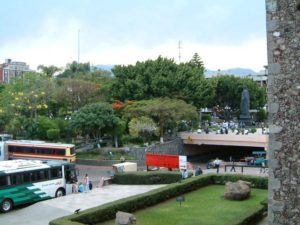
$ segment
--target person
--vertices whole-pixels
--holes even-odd
[[[217,157],[215,161],[214,159],[214,163],[216,170],[217,168],[217,173],[219,173],[219,169],[221,162]]]
[[[195,176],[199,176],[200,175],[203,173],[202,169],[198,166],[195,171]]]
[[[84,180],[84,191],[87,192],[89,191],[89,179],[88,174],[86,174]]]
[[[261,164],[260,173],[265,173],[266,171],[266,164],[264,159]]]
[[[235,163],[233,158],[231,162],[232,164],[232,168],[231,166],[230,172],[234,171],[235,172],[236,172],[235,167]]]
[[[78,189],[78,192],[83,193],[84,191],[84,187],[83,183],[80,182]]]
[[[182,173],[182,179],[187,179],[188,177],[188,173],[186,169],[184,169]]]

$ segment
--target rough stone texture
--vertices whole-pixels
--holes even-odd
[[[296,4],[297,0],[266,0],[267,22],[268,60],[268,65],[269,81],[268,85],[269,123],[271,129],[269,142],[270,148],[269,161],[269,196],[268,219],[268,224],[271,225],[287,224],[292,225],[300,224],[300,146],[299,142],[300,132],[300,35],[300,13],[297,9]]]
[[[246,199],[250,196],[251,190],[251,183],[244,181],[240,180],[236,182],[227,182],[225,185],[225,193],[224,197],[227,199],[232,200],[242,200]]]
[[[116,214],[116,218],[115,223],[117,225],[135,225],[136,223],[136,217],[132,214],[120,211],[119,210]]]

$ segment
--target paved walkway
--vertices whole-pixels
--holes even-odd
[[[110,185],[99,188],[95,188],[87,193],[81,193],[73,194],[65,196],[36,203],[32,205],[19,209],[17,209],[5,214],[0,214],[0,225],[18,225],[22,224],[31,225],[48,225],[49,221],[50,221],[56,218],[72,214],[77,209],[83,210],[101,205],[110,202],[120,199],[139,194],[147,192],[158,188],[165,185]]]

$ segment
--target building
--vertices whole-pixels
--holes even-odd
[[[2,82],[9,83],[11,80],[13,78],[22,76],[25,72],[29,72],[30,71],[29,66],[24,62],[17,62],[13,61],[10,59],[6,59],[4,63],[2,64],[0,64],[0,81]]]

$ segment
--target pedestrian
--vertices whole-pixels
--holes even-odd
[[[82,193],[83,191],[84,193],[84,187],[83,183],[80,182],[78,189],[78,192]]]
[[[203,172],[201,168],[199,167],[201,166],[198,166],[195,171],[195,176],[198,176],[202,174]]]
[[[185,168],[182,172],[182,179],[187,179],[188,177],[188,173],[186,169]]]
[[[232,166],[230,170],[231,173],[233,171],[236,172],[235,167],[235,163],[233,158],[231,163],[233,164],[231,164]]]
[[[263,160],[261,164],[260,173],[265,173],[266,171],[266,167],[265,160]]]
[[[214,161],[215,168],[217,169],[217,173],[219,173],[219,169],[221,162],[217,157]]]
[[[89,179],[88,174],[86,174],[84,180],[84,191],[87,192],[89,191]]]

